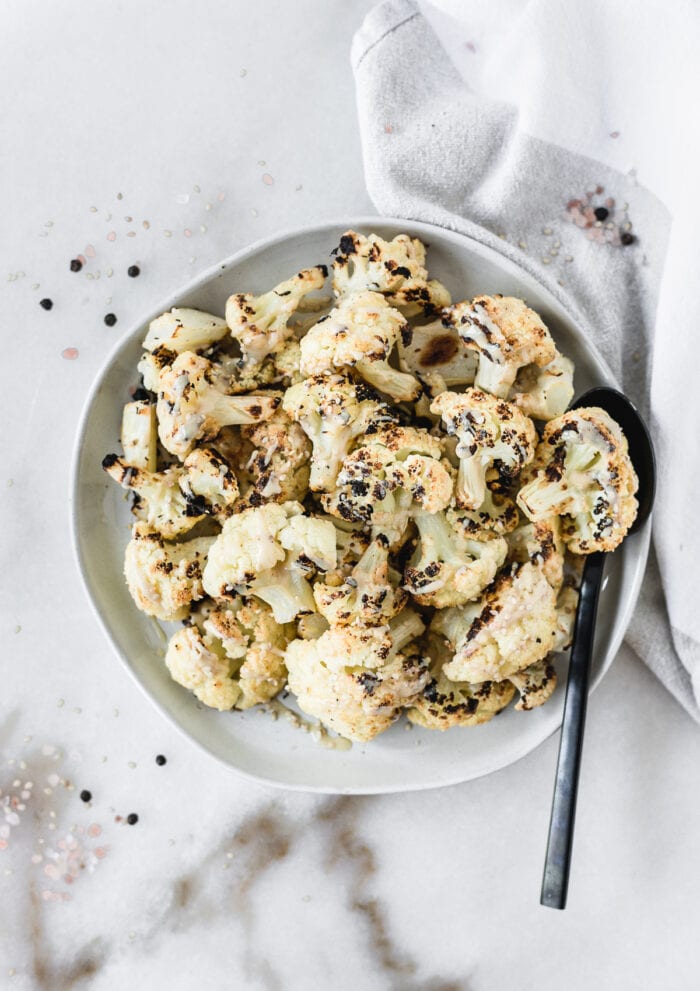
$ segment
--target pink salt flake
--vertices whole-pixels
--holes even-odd
[[[85,254],[87,258],[96,258],[96,249],[92,244],[88,244],[85,249]]]
[[[60,876],[60,872],[58,868],[55,864],[44,864],[44,874],[52,879],[57,880]]]
[[[76,258],[81,262],[82,266],[86,264],[86,259],[84,255],[80,254]]]
[[[94,837],[98,837],[102,832],[101,825],[94,823],[89,826],[87,831],[89,836]]]
[[[183,232],[185,237],[189,237],[188,238],[192,236],[192,232],[189,228],[185,228]]]
[[[79,353],[78,349],[74,347],[70,347],[63,350],[61,354],[62,357],[67,360],[73,360],[78,359]]]
[[[272,175],[266,172],[262,177],[263,183],[271,187],[274,183],[274,179]]]
[[[393,132],[393,126],[390,124],[385,124],[384,128],[384,132],[388,134],[394,133]]]
[[[107,235],[107,240],[111,242],[115,242],[117,236],[115,231],[110,231]]]
[[[225,192],[221,191],[220,191],[217,196],[217,201],[222,202],[225,200],[226,196]]]
[[[107,856],[108,848],[104,847],[98,847],[93,850],[95,856],[99,859],[103,859]]]
[[[7,840],[5,839],[0,839],[0,850],[3,850],[7,849],[8,845]]]
[[[465,43],[465,47],[472,53],[476,53],[477,49],[474,43],[470,41],[469,41]]]
[[[614,131],[610,132],[610,138],[615,139],[616,139],[620,136],[620,132],[616,130],[617,131]]]

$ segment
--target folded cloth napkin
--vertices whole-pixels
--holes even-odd
[[[598,0],[561,4],[539,0],[455,0],[421,10],[412,0],[388,0],[371,11],[354,39],[352,51],[367,187],[380,214],[430,222],[464,233],[519,263],[552,291],[601,350],[625,390],[649,420],[657,451],[659,476],[650,562],[627,642],[696,720],[700,718],[700,529],[694,522],[694,497],[700,490],[698,357],[694,336],[700,333],[700,294],[695,273],[697,199],[693,183],[700,157],[697,123],[677,110],[680,94],[697,92],[695,49],[700,18],[683,4],[678,10],[647,3],[631,8]]]

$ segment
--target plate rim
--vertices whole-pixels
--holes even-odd
[[[94,597],[86,574],[78,514],[78,493],[81,455],[92,405],[115,359],[128,341],[150,321],[233,266],[266,249],[288,239],[305,236],[331,228],[345,230],[379,224],[421,230],[429,239],[431,232],[470,243],[479,254],[497,258],[500,264],[531,279],[567,313],[568,318],[586,344],[586,348],[615,388],[621,387],[598,347],[583,332],[578,317],[558,294],[536,275],[496,248],[460,231],[419,220],[368,214],[314,222],[300,227],[290,227],[258,239],[205,269],[184,285],[171,292],[148,314],[131,323],[104,357],[85,397],[77,423],[69,473],[69,501],[71,542],[74,560],[85,595],[101,630],[126,672],[155,709],[189,742],[229,771],[252,782],[290,791],[319,794],[356,795],[392,794],[424,791],[454,786],[484,777],[517,763],[536,750],[561,728],[561,721],[556,723],[534,744],[528,743],[514,756],[507,756],[466,775],[458,773],[448,779],[435,782],[336,787],[284,781],[263,773],[254,773],[233,764],[190,733],[185,727],[142,682],[110,630],[106,620]],[[617,635],[611,642],[610,658],[591,681],[589,695],[595,691],[612,665],[619,651],[637,602],[648,558],[652,516],[636,534],[639,552],[637,569]]]

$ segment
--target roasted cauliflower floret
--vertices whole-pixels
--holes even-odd
[[[313,445],[309,486],[313,491],[329,491],[333,489],[341,465],[355,439],[381,423],[394,420],[394,416],[373,389],[362,382],[355,382],[347,374],[315,375],[286,390],[282,406],[290,418],[298,423]]]
[[[461,607],[437,611],[430,629],[445,636],[454,652],[453,658],[444,668],[444,673],[451,680],[478,683],[489,680],[501,681],[547,656],[556,637],[556,593],[547,580],[542,569],[528,562],[500,574],[479,600]]]
[[[246,466],[251,478],[251,486],[246,492],[244,502],[246,506],[256,506],[268,501],[281,502],[300,500],[306,496],[309,487],[310,465],[312,446],[301,427],[287,416],[280,407],[270,419],[262,423],[241,428],[241,435],[251,446],[253,451]]]
[[[335,529],[330,521],[305,516],[302,506],[294,501],[282,505],[270,503],[238,513],[227,520],[210,550],[203,577],[204,590],[214,598],[254,595],[270,605],[277,623],[288,623],[300,612],[315,612],[315,604],[308,578],[316,569],[331,570],[336,564]]]
[[[145,523],[135,523],[132,530],[132,538],[126,547],[124,570],[128,588],[138,608],[149,615],[165,621],[184,620],[191,603],[203,597],[202,572],[207,554],[214,538],[204,537],[177,544],[166,543],[162,537]]]
[[[446,730],[456,726],[475,726],[487,722],[508,705],[514,694],[514,686],[508,681],[475,684],[449,681],[441,668],[451,660],[451,655],[443,639],[433,634],[428,634],[423,649],[423,657],[429,668],[431,678],[414,704],[407,712],[408,719],[413,723],[427,729]]]
[[[168,350],[177,354],[187,351],[199,351],[207,349],[227,335],[229,329],[225,320],[203,311],[187,308],[173,308],[170,312],[164,313],[150,323],[148,332],[143,342],[143,346],[147,352],[154,352],[157,348],[164,347]]]
[[[360,377],[376,388],[400,402],[414,400],[421,390],[420,383],[411,375],[390,367],[388,360],[399,339],[410,340],[411,331],[404,317],[388,304],[384,296],[376,292],[360,291],[342,298],[334,310],[311,328],[301,341],[301,372],[306,375],[316,375],[339,369],[352,367]]]
[[[636,497],[638,482],[628,451],[627,441],[619,426],[604,410],[593,407],[573,410],[546,424],[529,482],[521,488],[517,498],[518,505],[528,518],[535,522],[554,515],[562,517],[562,537],[570,551],[579,554],[614,550],[622,541],[635,521],[638,505]]]
[[[487,486],[484,501],[478,510],[459,510],[455,515],[455,520],[463,533],[473,539],[481,539],[481,535],[487,531],[500,535],[508,534],[518,526],[519,514],[514,500],[508,496],[494,493]]]
[[[557,676],[554,666],[548,661],[544,659],[510,676],[509,681],[519,692],[520,698],[514,708],[519,711],[526,711],[542,705],[549,700],[555,690],[557,682]]]
[[[391,304],[400,308],[406,316],[434,313],[450,303],[451,299],[447,289],[437,280],[428,281],[428,273],[425,267],[425,247],[420,240],[402,234],[387,242],[373,233],[366,237],[349,230],[341,237],[333,266],[333,288],[337,296],[367,289],[379,292],[386,296]]]
[[[407,599],[406,592],[399,587],[401,575],[392,568],[389,562],[388,541],[383,537],[377,537],[372,541],[349,575],[336,571],[326,576],[325,582],[316,582],[313,591],[318,611],[334,626],[345,626],[349,624],[359,624],[365,626],[375,626],[385,624],[403,608]]]
[[[272,416],[280,401],[278,396],[260,395],[224,395],[212,382],[212,365],[207,359],[190,352],[182,352],[171,366],[160,372],[157,410],[160,440],[166,450],[183,460],[190,452],[196,441],[209,441],[225,426],[257,423]]]
[[[520,368],[533,364],[541,367],[555,360],[556,349],[550,334],[540,317],[521,300],[512,297],[482,295],[448,308],[443,315],[443,323],[456,329],[467,347],[476,351],[479,359],[474,386],[503,399],[507,398]]]
[[[365,438],[364,444],[346,457],[337,479],[335,491],[321,498],[326,511],[343,519],[363,523],[377,528],[404,529],[410,517],[418,512],[436,512],[445,508],[451,499],[453,487],[453,469],[442,457],[441,441],[421,428],[392,426],[380,429]]]
[[[511,392],[510,401],[518,405],[525,414],[537,420],[549,421],[563,414],[567,409],[574,394],[573,376],[574,372],[574,365],[572,361],[557,352],[553,360],[542,368],[531,364],[520,369]]]
[[[179,466],[151,473],[128,464],[116,454],[107,454],[102,462],[102,467],[118,484],[134,493],[133,515],[166,538],[173,538],[192,529],[204,514],[204,510],[187,500],[180,487],[184,472]]]
[[[222,520],[231,515],[240,493],[236,476],[230,464],[214,447],[203,447],[195,448],[185,459],[179,479],[179,485],[190,512],[200,514],[211,514]]]
[[[325,725],[348,739],[365,742],[387,729],[399,716],[403,708],[413,704],[429,678],[429,673],[418,652],[409,648],[410,641],[422,633],[424,626],[417,614],[405,609],[388,627],[333,627],[315,640],[296,640],[289,644],[286,654],[289,687],[294,693],[302,711],[319,719]]]
[[[454,327],[444,325],[440,319],[425,325],[413,327],[410,340],[401,339],[398,343],[399,365],[402,370],[412,374],[425,384],[432,395],[437,395],[456,385],[470,385],[474,382],[478,361],[475,351],[467,348]]]
[[[562,586],[563,580],[565,546],[562,539],[559,517],[553,516],[534,523],[525,520],[507,536],[508,550],[508,560],[523,563],[529,561],[542,568],[547,579],[552,587],[557,590]]]
[[[159,389],[160,374],[176,360],[177,353],[168,349],[164,346],[159,346],[152,352],[146,351],[142,356],[137,366],[137,370],[142,379],[144,389],[157,394]]]
[[[475,388],[468,388],[464,394],[445,392],[436,397],[431,404],[431,411],[440,414],[448,434],[456,436],[458,440],[456,453],[460,460],[454,499],[458,507],[477,512],[485,501],[488,480],[492,487],[501,490],[509,486],[524,466],[534,458],[537,435],[533,422],[514,405]]]
[[[268,606],[255,600],[245,601],[237,598],[223,606],[212,608],[210,602],[192,614],[193,624],[175,633],[170,641],[165,660],[172,677],[176,682],[192,691],[198,699],[206,705],[220,710],[243,709],[269,701],[282,689],[286,681],[284,655],[288,642],[294,635],[294,627],[277,624]]]
[[[419,513],[413,518],[419,532],[419,543],[404,572],[405,587],[420,605],[441,608],[460,605],[476,598],[493,580],[507,555],[507,544],[503,538],[490,534],[479,540],[468,539],[445,513]]]
[[[279,351],[294,333],[294,329],[289,322],[293,315],[304,306],[314,309],[317,304],[305,298],[309,293],[322,288],[328,274],[327,266],[321,265],[302,271],[276,286],[270,291],[259,296],[248,293],[231,295],[226,304],[226,320],[233,338],[239,342],[245,365],[259,365],[267,356]]]
[[[157,471],[157,422],[155,405],[147,401],[141,400],[136,400],[125,404],[122,417],[121,440],[125,463],[153,474]]]

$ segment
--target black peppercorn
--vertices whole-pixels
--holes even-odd
[[[594,215],[598,221],[605,221],[609,215],[609,210],[605,207],[601,206],[594,209]]]
[[[80,272],[83,266],[83,264],[79,258],[73,258],[70,263],[70,270],[73,272]]]
[[[129,825],[135,825],[138,821],[138,815],[135,813],[130,813],[126,818],[126,820]]]
[[[53,301],[49,298],[45,298],[40,301],[40,306],[47,311],[52,309],[53,305]]]
[[[128,276],[134,278],[138,277],[140,274],[140,268],[136,265],[131,265],[127,271]]]
[[[158,766],[162,766],[166,764],[166,758],[164,755],[160,754],[156,756],[155,761]]]
[[[82,790],[80,794],[80,798],[83,802],[87,803],[91,801],[92,795],[89,790]]]
[[[621,236],[620,240],[621,240],[622,245],[630,245],[635,241],[635,237],[629,232],[624,232]]]
[[[117,316],[113,313],[107,313],[104,318],[104,323],[108,326],[114,326],[117,321]]]

